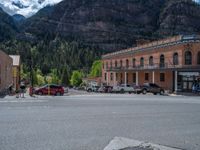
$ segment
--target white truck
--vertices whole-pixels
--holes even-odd
[[[122,85],[115,86],[113,87],[112,92],[115,93],[135,93],[135,90],[133,86],[126,84],[128,85],[124,84],[120,84]]]

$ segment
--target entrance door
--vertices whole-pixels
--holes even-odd
[[[183,79],[183,91],[190,92],[192,91],[192,87],[194,79],[191,75],[190,77],[184,76]]]

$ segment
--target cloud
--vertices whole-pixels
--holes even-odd
[[[0,8],[1,6],[4,10],[5,11],[11,15],[16,14],[20,14],[26,17],[29,17],[38,12],[39,10],[48,5],[53,5],[58,3],[62,1],[63,0],[0,0]]]

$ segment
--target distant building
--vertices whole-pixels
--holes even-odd
[[[13,82],[13,89],[16,91],[18,91],[20,87],[20,69],[21,63],[20,56],[18,55],[10,55],[10,57],[11,57],[13,61],[12,68]]]
[[[187,92],[192,90],[192,85],[196,82],[200,82],[200,36],[194,35],[189,36],[178,36],[145,44],[132,48],[104,55],[102,57],[103,66],[102,71],[102,82],[108,85],[127,84],[131,84],[142,85],[147,82],[154,83],[159,85],[167,90],[174,91],[180,91]]]
[[[101,77],[89,77],[88,78],[84,78],[82,79],[83,81],[84,84],[85,82],[86,86],[100,86],[101,84]]]
[[[5,91],[9,89],[9,87],[11,87],[13,83],[12,76],[12,62],[13,64],[12,58],[7,55],[7,54],[2,51],[0,51],[0,94],[4,93]]]

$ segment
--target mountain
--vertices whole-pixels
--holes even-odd
[[[62,0],[0,0],[0,7],[2,7],[4,11],[10,15],[19,14],[20,14],[26,17],[29,17],[33,15],[38,12],[38,11],[46,6],[51,5],[53,5],[60,2]]]
[[[22,15],[18,14],[16,14],[11,17],[13,18],[15,22],[19,23],[23,23],[21,22],[25,21],[26,18]]]
[[[148,39],[157,28],[157,20],[163,4],[163,0],[139,0],[135,1],[125,0],[104,0],[106,1],[98,0],[75,0],[71,1],[65,0],[53,7],[52,12],[43,13],[44,14],[39,13],[32,17],[27,20],[28,24],[25,23],[24,27],[26,32],[33,33],[42,37],[47,33],[67,39],[74,39],[82,41],[87,45],[91,46],[94,45],[100,49],[107,50],[114,50],[124,48],[130,46],[134,43],[135,39],[148,37]],[[43,10],[39,11],[43,12]]]
[[[17,27],[14,20],[13,19],[13,18],[6,13],[0,8],[0,42],[3,41],[10,39],[12,39],[15,35],[17,31]]]
[[[137,39],[148,39],[152,40],[178,34],[187,34],[200,33],[200,5],[191,0],[131,0],[89,0],[65,0],[54,6],[45,8],[41,10],[36,15],[26,20],[24,27],[26,32],[42,37],[49,33],[53,37],[61,37],[67,40],[75,39],[82,42],[87,45],[96,47],[101,50],[117,50],[135,45]]]

